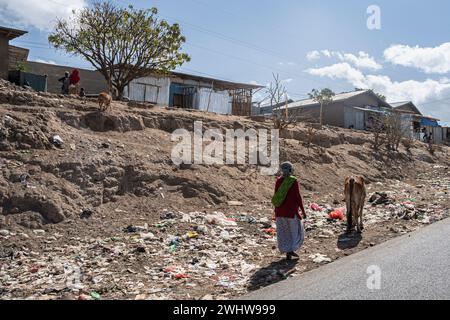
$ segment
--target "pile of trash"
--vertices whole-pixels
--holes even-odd
[[[161,215],[161,220],[154,225],[145,224],[141,226],[130,225],[123,228],[118,236],[104,239],[88,239],[74,238],[69,240],[72,244],[55,248],[50,252],[37,253],[18,247],[7,253],[1,253],[2,262],[0,274],[3,298],[26,297],[36,299],[51,299],[62,294],[81,299],[99,299],[103,296],[110,298],[134,298],[138,296],[153,299],[177,298],[184,286],[194,291],[212,287],[208,292],[218,291],[221,298],[246,292],[246,288],[250,277],[260,266],[252,262],[261,259],[261,249],[272,249],[276,243],[274,233],[267,230],[276,228],[274,222],[266,218],[247,218],[248,214],[238,212],[231,217],[219,212],[207,214],[200,212],[185,213],[165,211]],[[45,232],[28,236],[24,234],[17,234],[4,231],[0,235],[13,241],[26,237],[46,237],[46,243],[56,244],[62,235],[56,234],[49,237]],[[242,224],[253,224],[256,234],[252,238],[243,230]]]
[[[242,212],[231,207],[229,212],[177,212],[165,210],[159,214],[159,219],[155,224],[127,225],[116,231],[115,236],[103,238],[85,238],[73,237],[58,245],[64,235],[38,230],[28,233],[17,233],[4,229],[0,230],[0,239],[8,240],[11,246],[0,249],[0,296],[5,299],[17,298],[44,299],[64,298],[86,300],[117,299],[227,299],[247,293],[251,283],[269,283],[279,281],[298,274],[298,269],[283,271],[276,267],[267,270],[266,262],[281,259],[277,249],[275,220],[262,213],[270,209],[262,205],[256,210],[259,214]],[[304,263],[317,266],[332,262],[336,257],[335,245],[325,245],[343,233],[346,227],[345,208],[322,204],[312,203],[308,206],[305,224],[307,232],[306,249],[310,246],[321,248],[319,252],[306,253]],[[384,221],[415,219],[422,223],[430,223],[448,216],[448,211],[437,203],[424,207],[411,197],[411,190],[400,190],[405,185],[399,181],[392,192],[375,192],[371,199],[390,199],[376,205],[369,202],[365,207],[365,225],[369,226]],[[24,240],[39,241],[51,249],[38,252],[21,245]],[[93,214],[89,209],[80,214],[80,219],[89,220]],[[448,184],[436,183],[435,187],[446,195]]]
[[[6,299],[22,298],[39,299],[50,299],[61,298],[87,300],[108,299],[227,299],[246,294],[255,284],[267,285],[333,261],[342,254],[335,244],[353,240],[341,237],[346,229],[345,206],[337,202],[332,205],[316,200],[307,204],[306,239],[299,267],[284,270],[283,266],[271,265],[282,258],[277,249],[276,226],[271,208],[263,204],[256,206],[249,212],[244,211],[245,207],[233,202],[225,212],[215,211],[203,211],[187,212],[163,210],[154,223],[126,224],[116,230],[114,235],[105,237],[69,237],[54,231],[39,229],[20,232],[0,227],[0,240],[3,245],[0,250],[0,297]],[[368,201],[364,209],[365,237],[366,231],[385,223],[392,232],[402,234],[450,216],[448,208],[450,180],[447,174],[437,181],[428,174],[417,180],[415,186],[399,181],[392,181],[388,188],[380,182],[368,187]],[[80,221],[90,221],[97,214],[93,211],[86,209],[79,214]],[[33,185],[28,176],[24,175],[20,177],[21,183],[28,188]],[[29,243],[39,244],[44,250],[33,250]],[[446,169],[437,167],[437,171]]]

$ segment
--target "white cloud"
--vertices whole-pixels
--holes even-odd
[[[322,55],[324,55],[326,57],[331,58],[332,54],[332,52],[328,50],[323,50],[321,51]]]
[[[309,74],[322,77],[328,77],[332,79],[340,79],[345,80],[351,83],[357,87],[361,87],[365,86],[365,78],[364,74],[360,71],[354,68],[348,63],[339,63],[333,65],[321,68],[314,68],[306,70]]]
[[[280,82],[286,83],[290,83],[295,79],[289,78],[287,79],[285,79]]]
[[[293,66],[297,64],[294,62],[278,62],[277,64],[281,66]]]
[[[339,58],[343,61],[349,62],[350,63],[359,68],[375,70],[379,70],[383,68],[381,64],[377,63],[374,58],[369,56],[370,55],[362,51],[360,51],[357,56],[353,54],[345,53],[339,56]]]
[[[356,55],[354,54],[335,51],[325,50],[319,51],[315,50],[311,51],[307,54],[307,59],[310,61],[318,60],[322,56],[328,58],[332,58],[332,57],[336,58],[342,62],[346,62],[358,68],[374,70],[379,70],[383,68],[382,65],[376,62],[375,58],[371,57],[368,53],[361,51]]]
[[[420,47],[418,46],[412,47],[405,45],[393,45],[384,51],[384,56],[386,60],[394,64],[409,67],[413,67],[421,70],[427,73],[433,73],[444,74],[450,72],[450,41],[437,47]]]
[[[56,62],[52,60],[46,60],[40,59],[36,59],[35,62],[49,64],[56,65]]]
[[[402,101],[412,101],[418,105],[425,114],[434,116],[446,121],[450,121],[450,108],[447,107],[449,102],[444,101],[440,103],[429,104],[427,102],[450,98],[450,79],[444,78],[438,80],[428,79],[424,81],[409,80],[407,81],[393,81],[390,77],[382,75],[365,75],[359,70],[346,63],[339,63],[327,67],[311,69],[306,70],[309,74],[334,79],[341,79],[346,81],[355,87],[366,89],[371,89],[386,96],[389,102]],[[422,103],[426,104],[421,107]]]
[[[307,56],[307,60],[312,61],[320,59],[321,55],[319,51],[315,50],[313,51],[308,52],[306,58]]]
[[[7,26],[24,28],[29,27],[34,27],[41,30],[48,31],[52,29],[57,18],[67,18],[71,15],[73,10],[78,10],[86,6],[86,0],[24,0],[20,1],[16,0],[0,0],[0,20],[3,26]]]

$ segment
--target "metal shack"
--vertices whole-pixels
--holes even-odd
[[[360,90],[356,91],[337,94],[333,97],[333,101],[323,107],[323,124],[328,125],[359,130],[368,130],[370,127],[371,119],[378,114],[385,114],[391,111],[392,107],[378,96],[372,90]],[[288,104],[287,107],[289,114],[303,120],[307,121],[318,122],[320,118],[320,104],[311,99],[306,99]],[[284,110],[283,105],[277,110]]]
[[[222,114],[229,114],[241,116],[251,116],[253,91],[263,87],[260,86],[227,81],[187,74],[176,72],[172,72],[166,75],[154,75],[132,81],[125,91],[125,96],[131,100],[141,102],[146,102],[161,106],[168,106],[172,108],[179,108],[194,109]]]
[[[395,111],[401,114],[402,118],[402,126],[405,128],[404,133],[406,136],[417,140],[424,141],[424,136],[432,134],[434,142],[439,144],[447,142],[447,133],[445,129],[439,125],[439,119],[423,115],[415,104],[410,101],[405,101],[403,102],[397,102],[391,103]]]

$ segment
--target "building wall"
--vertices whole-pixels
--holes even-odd
[[[61,93],[61,83],[57,80],[64,76],[65,71],[69,71],[70,74],[74,68],[72,67],[54,65],[29,61],[27,64],[29,68],[28,72],[40,75],[48,75],[48,92],[55,93]],[[108,86],[103,76],[97,71],[82,69],[78,69],[80,72],[80,89],[82,86],[85,90],[86,94],[97,94],[104,91],[108,92]]]
[[[28,59],[29,50],[27,49],[9,45],[9,70],[16,70],[19,63],[26,63]]]
[[[172,96],[174,92],[183,87],[192,87],[195,91],[192,103],[192,108],[196,109],[224,114],[231,114],[231,97],[227,91],[215,91],[211,89],[213,84],[205,82],[174,77],[162,76],[152,76],[133,80],[125,91],[125,96],[134,101],[147,102],[160,106],[170,106],[173,102]]]
[[[370,94],[368,92],[367,94],[363,94],[352,97],[342,102],[345,106],[352,107],[358,107],[375,106],[379,106],[378,100]]]
[[[200,88],[197,93],[196,102],[196,109],[222,114],[231,114],[232,108],[231,98],[228,91],[214,91],[208,88]]]
[[[323,123],[326,125],[336,126],[340,127],[344,127],[344,105],[340,102],[334,102],[334,103],[327,105],[323,107]],[[294,110],[289,111],[290,114],[305,120],[309,121],[313,121],[318,123],[320,120],[320,105],[315,105],[313,106],[307,106],[300,109]]]
[[[442,128],[443,132],[443,139],[445,144],[449,145],[450,143],[450,127],[444,127]]]
[[[9,62],[9,43],[8,39],[4,36],[0,34],[0,78],[8,80]]]
[[[355,109],[355,107],[378,106],[379,102],[376,98],[369,94],[363,94],[357,96],[351,97],[345,100],[337,101],[323,107],[323,123],[326,125],[348,128],[352,126],[356,129],[364,129],[364,121],[367,121],[366,116],[363,111]],[[320,121],[320,105],[311,105],[313,106],[308,106],[297,109],[291,109],[290,113],[302,119],[318,122]]]
[[[358,130],[363,130],[365,129],[365,125],[366,117],[365,112],[361,110],[359,110],[353,107],[344,107],[344,124],[340,127],[349,128],[347,129],[352,128]]]
[[[146,77],[144,78],[140,78],[132,81],[126,90],[124,95],[131,100],[143,102],[147,102],[155,104],[159,106],[169,106],[169,101],[170,79],[167,77]]]
[[[324,124],[334,126],[340,127],[344,127],[345,123],[344,115],[345,113],[345,106],[340,102],[336,102],[331,104],[324,107],[323,110],[323,120]],[[319,108],[319,120],[320,118],[320,106]]]
[[[405,138],[414,138],[415,135],[413,125],[413,116],[409,114],[401,114],[401,121],[402,133]]]
[[[153,103],[160,106],[169,106],[171,101],[170,94],[170,90],[171,84],[179,84],[187,86],[191,86],[200,88],[211,88],[212,84],[204,82],[192,80],[187,80],[176,77],[162,76],[159,77],[155,76],[151,76],[147,77],[141,78],[132,81],[126,91],[124,95],[132,100]],[[145,94],[145,100],[144,97],[144,92],[149,94]],[[157,99],[154,98],[157,94]]]

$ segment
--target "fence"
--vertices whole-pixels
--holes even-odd
[[[19,86],[23,86],[26,85],[32,88],[37,91],[42,92],[47,92],[47,76],[38,75],[17,70],[9,72],[9,81]]]

